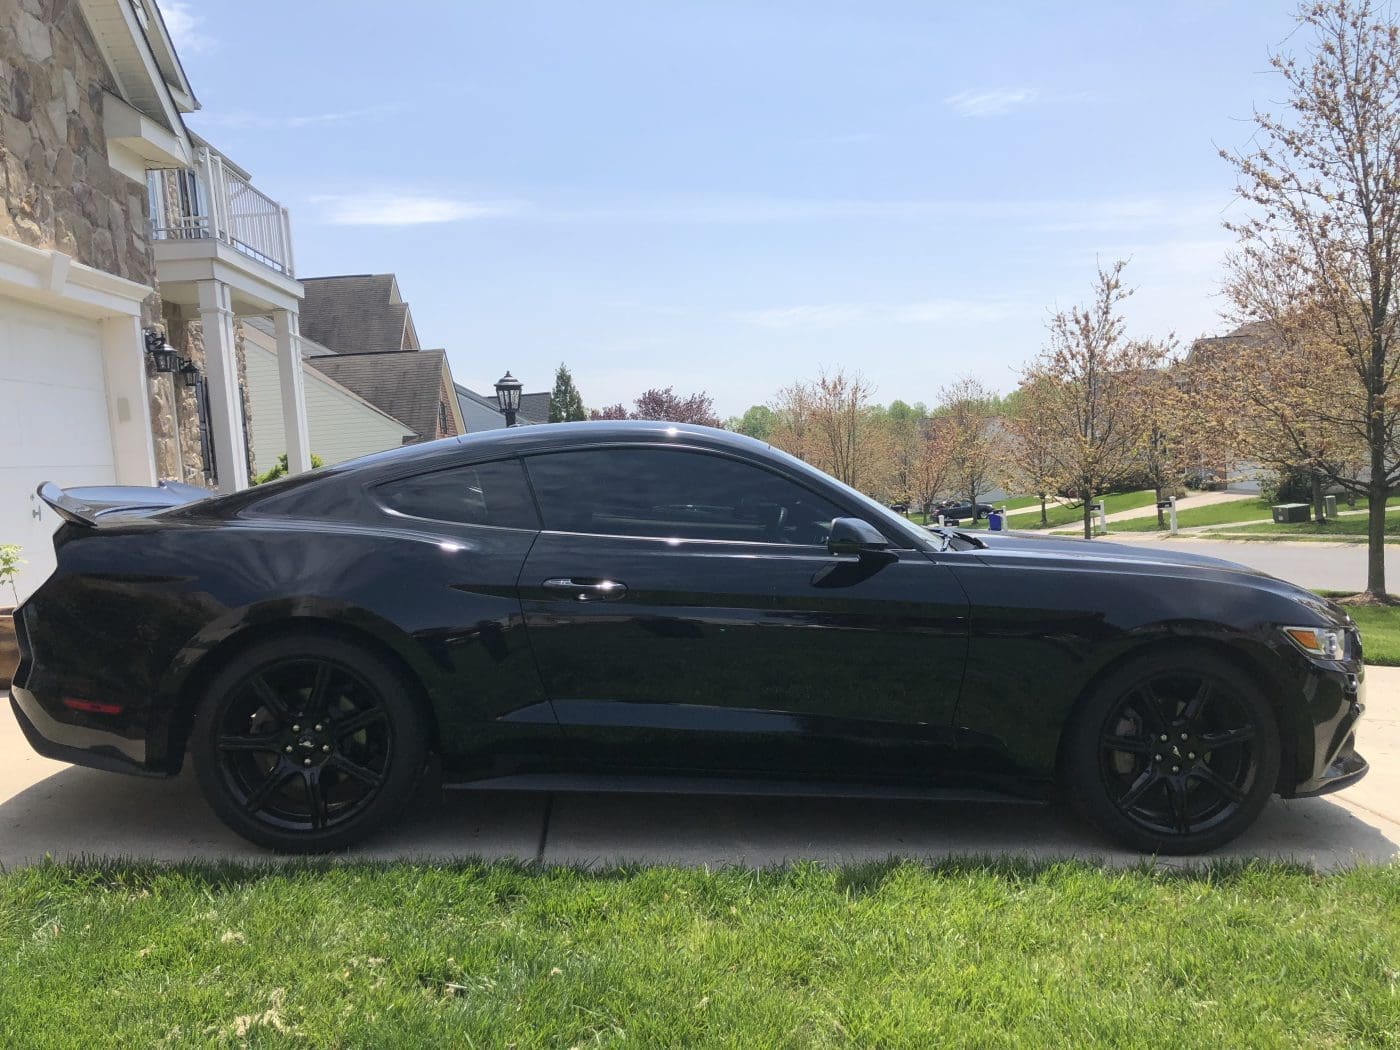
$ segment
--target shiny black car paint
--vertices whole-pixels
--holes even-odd
[[[36,749],[70,761],[157,774],[178,772],[200,688],[230,656],[254,641],[301,628],[348,638],[388,659],[414,683],[449,780],[605,786],[635,777],[675,776],[676,788],[711,777],[746,783],[818,782],[860,794],[991,790],[1037,799],[1052,789],[1062,726],[1079,698],[1120,662],[1154,649],[1218,653],[1246,670],[1276,706],[1286,748],[1278,790],[1285,795],[1320,793],[1365,772],[1351,738],[1362,707],[1363,669],[1355,651],[1342,663],[1313,661],[1280,635],[1279,625],[1346,625],[1346,617],[1331,603],[1280,581],[1215,559],[1108,544],[988,534],[966,541],[951,533],[915,538],[897,516],[758,442],[723,432],[668,424],[591,423],[517,428],[397,450],[230,496],[167,509],[140,501],[127,513],[106,504],[96,525],[66,523],[55,536],[59,568],[16,616],[22,656],[13,687],[14,707]],[[628,537],[453,524],[395,514],[376,494],[384,483],[468,463],[585,447],[641,444],[736,458],[784,476],[880,530],[893,547],[879,557],[835,556],[818,546]],[[624,582],[604,600],[585,600],[543,582],[564,579]],[[69,698],[110,705],[107,713],[70,709]]]

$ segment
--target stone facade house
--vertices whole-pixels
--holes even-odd
[[[248,484],[251,453],[244,319],[264,318],[271,329],[280,398],[265,410],[277,413],[293,471],[310,465],[299,317],[303,289],[294,274],[290,223],[285,209],[255,188],[249,175],[184,126],[197,103],[154,0],[0,0],[0,542],[20,543],[29,564],[19,582],[23,594],[52,568],[52,513],[32,496],[37,485],[152,484],[167,477],[230,491]]]

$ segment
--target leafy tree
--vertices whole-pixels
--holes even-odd
[[[729,418],[725,424],[728,429],[757,439],[766,441],[770,439],[777,422],[775,412],[767,405],[752,405],[742,416]]]
[[[1251,146],[1244,152],[1221,152],[1236,171],[1238,193],[1251,207],[1246,217],[1226,225],[1239,237],[1225,289],[1240,317],[1271,323],[1288,354],[1302,354],[1314,364],[1304,374],[1320,373],[1323,389],[1313,394],[1288,385],[1262,413],[1276,422],[1272,438],[1298,442],[1297,455],[1336,486],[1369,496],[1367,596],[1385,602],[1385,501],[1400,479],[1400,401],[1389,393],[1400,369],[1400,78],[1400,29],[1390,8],[1365,0],[1329,0],[1302,4],[1297,17],[1313,36],[1305,55],[1275,54],[1271,63],[1284,82],[1283,114],[1256,111]],[[1359,477],[1337,466],[1349,458],[1329,454],[1347,436],[1362,448],[1365,463]],[[1303,396],[1291,406],[1283,405],[1283,394]]]
[[[587,420],[588,416],[580,393],[575,385],[570,370],[562,362],[557,368],[549,405],[549,423],[555,423]]]

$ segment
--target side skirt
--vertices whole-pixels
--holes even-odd
[[[931,787],[902,784],[864,784],[835,781],[788,780],[752,778],[601,774],[533,773],[511,775],[466,781],[447,781],[442,786],[449,790],[584,793],[636,793],[640,794],[836,798],[864,798],[886,800],[971,801],[1044,805],[1048,799],[992,789]]]

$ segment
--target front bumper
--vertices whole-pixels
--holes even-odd
[[[1308,718],[1298,745],[1297,770],[1292,788],[1282,784],[1280,794],[1287,798],[1318,796],[1346,788],[1363,778],[1369,770],[1369,765],[1356,749],[1356,728],[1365,710],[1365,668],[1358,661],[1324,667],[1314,666],[1305,684],[1303,708]]]

